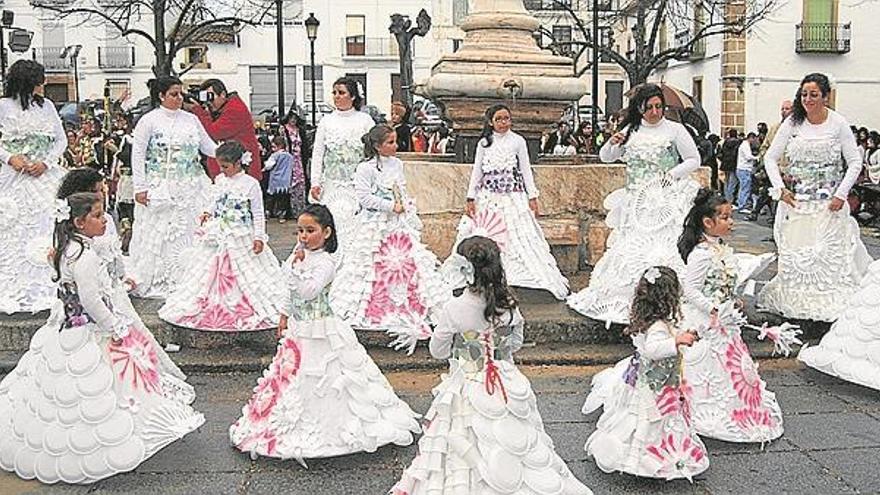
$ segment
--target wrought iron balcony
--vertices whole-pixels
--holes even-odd
[[[802,23],[796,25],[796,53],[847,53],[850,51],[851,39],[851,23],[842,24],[834,23]]]
[[[71,62],[69,57],[60,57],[65,47],[41,47],[37,48],[32,48],[32,59],[38,62],[44,66],[46,72],[66,72],[70,70]]]
[[[691,47],[690,52],[685,56],[680,58],[683,60],[691,60],[691,61],[703,59],[705,57],[706,47],[706,38],[701,38],[695,41]],[[692,33],[689,31],[682,31],[675,34],[675,43],[676,47],[680,47],[686,45],[692,41]]]
[[[107,70],[125,71],[132,69],[135,64],[135,46],[107,46],[105,47],[98,47],[98,67]]]
[[[349,37],[342,39],[342,46],[341,48],[343,57],[362,57],[385,58],[399,58],[399,49],[396,39],[392,37],[366,38],[362,37]],[[414,43],[410,53],[414,53]]]

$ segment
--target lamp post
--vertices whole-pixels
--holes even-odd
[[[593,43],[592,58],[592,68],[591,103],[592,107],[591,116],[591,127],[595,136],[598,135],[598,106],[599,102],[598,98],[599,84],[599,27],[598,0],[592,0],[592,20],[591,18]],[[595,138],[591,135],[591,140],[595,143]]]
[[[282,112],[285,112],[284,79],[283,46],[283,21],[282,0],[275,0],[276,8],[276,40],[278,91],[278,118],[280,123],[282,116]]]
[[[61,53],[59,58],[63,59],[69,57],[74,69],[75,95],[75,100],[78,104],[80,100],[79,82],[78,73],[78,57],[83,45],[77,44],[65,47]]]
[[[315,18],[314,13],[310,13],[309,17],[304,22],[306,28],[307,36],[310,42],[310,60],[311,82],[311,114],[312,126],[316,127],[316,89],[315,58],[315,41],[317,37],[317,33],[320,23],[317,18]]]

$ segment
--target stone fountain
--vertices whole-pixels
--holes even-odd
[[[474,11],[460,25],[466,35],[460,49],[456,52],[442,57],[434,66],[428,80],[416,88],[416,93],[441,103],[445,108],[446,115],[453,121],[456,134],[456,162],[470,162],[482,126],[484,110],[491,105],[502,102],[510,106],[514,115],[514,129],[526,138],[532,155],[536,156],[542,132],[555,124],[565,108],[587,92],[586,84],[574,76],[570,59],[554,55],[538,47],[533,35],[541,23],[526,11],[521,0],[474,0]]]

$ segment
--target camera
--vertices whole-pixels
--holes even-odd
[[[197,87],[193,88],[190,88],[185,95],[186,100],[201,104],[207,104],[212,102],[214,98],[214,93],[206,90],[201,90]]]

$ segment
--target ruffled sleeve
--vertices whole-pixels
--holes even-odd
[[[673,141],[682,161],[670,170],[669,174],[673,177],[678,179],[685,178],[693,172],[699,169],[701,160],[699,152],[693,139],[683,125],[676,123],[668,122],[668,124],[672,124],[674,128],[674,136]]]
[[[373,194],[373,183],[379,172],[376,168],[378,163],[373,159],[358,165],[354,175],[354,185],[355,191],[359,204],[364,208],[368,210],[391,212],[394,207],[394,201]],[[385,166],[393,166],[393,163],[386,163]]]

